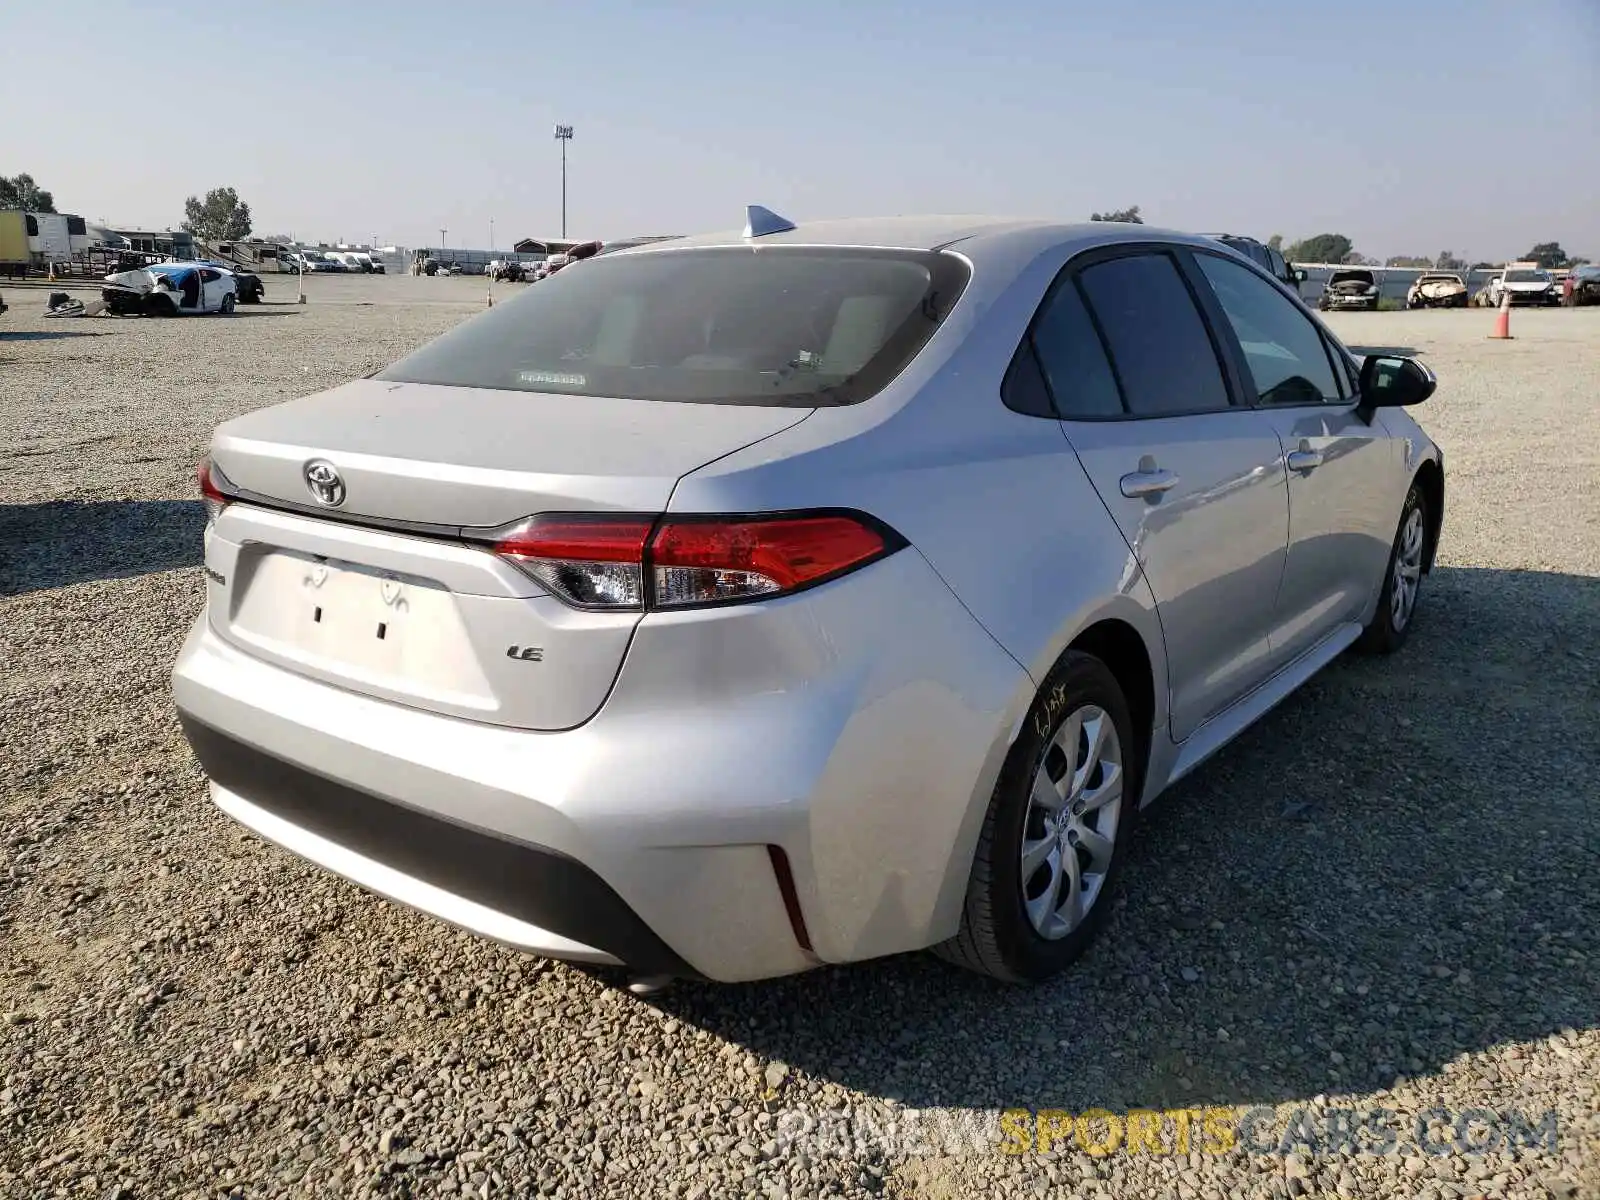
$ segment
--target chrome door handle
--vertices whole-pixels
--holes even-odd
[[[1158,497],[1175,486],[1179,481],[1179,477],[1168,469],[1141,466],[1140,470],[1120,477],[1120,490],[1126,498],[1147,498]]]
[[[1292,471],[1308,472],[1322,465],[1324,458],[1322,451],[1304,447],[1288,454],[1286,460],[1288,469]]]

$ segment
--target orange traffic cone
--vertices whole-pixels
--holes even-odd
[[[1497,315],[1496,325],[1494,333],[1490,335],[1491,340],[1513,340],[1510,331],[1510,320],[1511,300],[1509,291],[1503,291]]]

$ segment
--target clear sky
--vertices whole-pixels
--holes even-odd
[[[493,218],[496,244],[560,231],[560,169],[553,124],[571,123],[568,232],[598,238],[731,228],[754,201],[794,218],[921,212],[978,212],[1083,219],[1093,210],[1139,204],[1150,222],[1193,230],[1298,236],[1342,231],[1367,255],[1439,253],[1503,259],[1546,239],[1600,260],[1600,0],[902,0],[695,0],[679,3],[362,0],[137,0],[11,1],[0,37],[0,173],[31,172],[64,210],[122,225],[177,225],[185,196],[229,184],[251,205],[257,232],[409,245],[487,246]]]

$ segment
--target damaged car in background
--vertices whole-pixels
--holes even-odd
[[[154,264],[105,276],[102,297],[109,312],[114,315],[172,316],[207,313],[231,314],[237,305],[237,283],[232,273],[216,265],[188,262]]]
[[[1409,288],[1405,305],[1409,309],[1440,307],[1466,307],[1468,302],[1468,290],[1466,282],[1460,275],[1452,273],[1423,273]]]
[[[1563,303],[1570,307],[1600,304],[1600,265],[1583,264],[1571,269],[1564,284]],[[4,305],[0,305],[1,312]]]
[[[1344,268],[1332,272],[1317,306],[1323,311],[1349,309],[1361,309],[1377,312],[1379,305],[1379,288],[1374,274],[1371,270],[1363,268]]]
[[[1498,307],[1506,298],[1513,305],[1551,306],[1561,303],[1561,295],[1550,272],[1534,262],[1523,262],[1509,265],[1490,281],[1487,288],[1491,306]]]

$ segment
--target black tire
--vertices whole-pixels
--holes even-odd
[[[1070,966],[1089,947],[1109,910],[1143,787],[1145,744],[1135,737],[1128,705],[1114,674],[1100,659],[1070,650],[1048,675],[1001,770],[978,841],[959,930],[953,938],[933,948],[936,954],[955,964],[1009,983],[1037,983],[1050,978]],[[1123,789],[1109,864],[1094,902],[1078,924],[1058,940],[1050,940],[1036,931],[1025,910],[1021,855],[1033,779],[1054,748],[1051,742],[1067,718],[1085,705],[1094,705],[1109,716],[1121,748]]]
[[[220,308],[221,315],[230,316],[235,312],[237,302],[235,294],[230,293],[224,296]]]
[[[1426,563],[1427,543],[1430,518],[1427,498],[1420,484],[1414,480],[1409,489],[1401,511],[1396,533],[1387,565],[1376,612],[1354,645],[1363,654],[1387,655],[1399,650],[1405,643],[1415,622],[1417,607],[1421,599],[1420,587],[1424,576],[1422,565]],[[1419,514],[1422,541],[1416,592],[1403,621],[1397,623],[1394,603],[1397,568],[1401,560],[1402,548],[1413,513]]]

